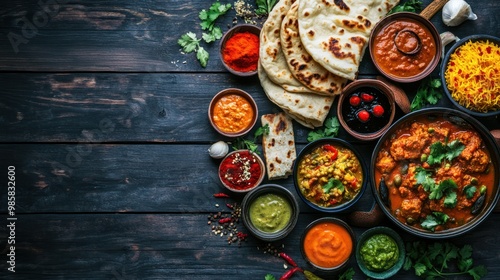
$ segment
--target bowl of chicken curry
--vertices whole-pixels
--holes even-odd
[[[393,124],[386,134],[379,139],[372,155],[370,176],[373,193],[384,213],[395,223],[408,232],[421,237],[438,239],[458,236],[476,227],[488,216],[495,207],[499,197],[500,153],[494,138],[484,126],[471,116],[456,110],[445,108],[428,108],[408,114]]]

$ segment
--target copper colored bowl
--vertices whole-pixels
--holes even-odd
[[[371,32],[369,42],[369,50],[371,58],[375,66],[382,74],[390,79],[398,82],[407,83],[418,81],[429,75],[437,66],[440,60],[442,51],[442,47],[440,35],[433,24],[429,20],[418,14],[409,12],[399,12],[390,15],[384,18],[375,25]],[[412,20],[425,27],[429,30],[432,36],[432,40],[436,48],[436,52],[428,65],[415,75],[410,76],[396,75],[395,73],[391,73],[379,65],[376,59],[376,47],[375,40],[376,36],[386,29],[390,25],[401,20]],[[414,31],[407,27],[405,27],[398,31],[393,38],[394,44],[391,49],[410,59],[417,57],[421,51],[426,49],[425,43],[421,39]],[[407,40],[404,42],[398,44],[399,40]],[[404,70],[393,71],[396,72],[404,72]],[[384,53],[384,57],[390,55]]]
[[[382,81],[371,79],[360,79],[350,83],[344,89],[339,98],[337,108],[337,116],[341,125],[349,134],[358,139],[367,141],[376,139],[385,133],[392,123],[395,115],[395,105],[394,94],[389,86]],[[350,105],[350,100],[351,95],[364,90],[370,90],[382,94],[381,96],[377,97],[384,108],[384,115],[380,117],[371,116],[369,121],[365,123],[360,122],[352,117],[352,114],[356,113],[362,110],[372,111],[370,103],[366,104],[362,103],[357,108]],[[362,131],[366,127],[371,131]],[[377,102],[371,103],[376,104]]]
[[[224,34],[220,42],[220,48],[219,53],[221,61],[225,68],[231,73],[235,75],[245,77],[250,76],[254,76],[257,72],[257,64],[254,71],[242,72],[236,70],[232,68],[225,62],[223,58],[223,54],[227,41],[237,33],[249,32],[255,35],[260,38],[260,34],[261,30],[258,26],[250,24],[241,24],[233,27]]]

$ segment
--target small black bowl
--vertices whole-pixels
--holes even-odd
[[[444,90],[447,97],[455,107],[464,112],[473,116],[480,117],[488,117],[495,116],[500,114],[500,110],[484,112],[481,112],[468,109],[461,105],[453,98],[449,89],[446,82],[445,73],[447,69],[450,57],[456,50],[458,48],[462,46],[469,41],[474,42],[487,40],[494,43],[498,46],[500,46],[500,38],[488,35],[477,34],[465,37],[460,40],[454,44],[446,54],[442,62],[441,69],[441,78]]]
[[[302,201],[310,207],[318,211],[328,213],[334,213],[345,212],[355,204],[361,197],[366,189],[368,178],[368,170],[359,151],[346,141],[338,138],[323,138],[310,143],[303,148],[298,155],[294,163],[293,174],[294,185],[297,192]],[[336,206],[328,207],[321,206],[307,199],[303,194],[299,185],[298,177],[299,171],[299,165],[304,157],[318,147],[325,144],[329,144],[341,146],[352,151],[358,160],[362,169],[362,176],[363,181],[358,193],[349,201]]]
[[[287,236],[294,228],[297,222],[299,213],[299,205],[292,193],[287,189],[282,186],[275,184],[266,184],[258,187],[246,194],[242,202],[242,218],[244,224],[254,236],[264,241],[270,242],[279,240]],[[288,202],[292,211],[290,219],[282,229],[272,232],[266,232],[256,227],[252,222],[250,215],[250,209],[254,201],[259,197],[267,194],[276,194]]]

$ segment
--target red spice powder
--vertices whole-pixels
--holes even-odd
[[[223,59],[226,64],[231,68],[237,71],[242,72],[248,72],[255,71],[257,68],[259,56],[259,37],[253,33],[247,32],[243,32],[241,33],[237,33],[230,38],[226,43],[223,52]]]

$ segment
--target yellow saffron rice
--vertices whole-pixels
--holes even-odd
[[[500,109],[500,48],[492,42],[485,41],[468,42],[456,49],[450,57],[445,74],[445,79],[449,90],[453,99],[462,106],[471,110],[481,112],[495,111]]]

